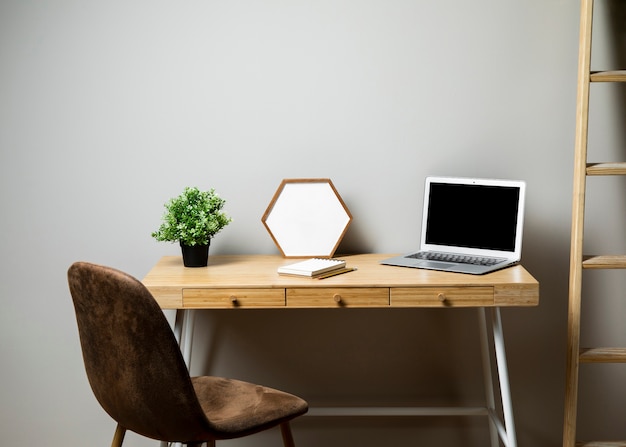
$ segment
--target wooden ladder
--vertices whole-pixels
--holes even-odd
[[[581,0],[576,122],[575,149],[570,264],[568,324],[568,346],[566,370],[565,410],[563,434],[563,447],[581,446],[592,447],[626,447],[626,441],[576,441],[576,434],[579,367],[581,363],[626,363],[626,348],[580,348],[581,301],[583,272],[586,269],[626,269],[626,255],[587,256],[583,252],[583,240],[586,181],[587,176],[601,176],[626,175],[626,162],[608,163],[589,162],[587,152],[590,84],[596,82],[626,82],[626,70],[591,72],[591,51],[593,12],[593,0]]]

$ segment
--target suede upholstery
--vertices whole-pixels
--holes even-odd
[[[236,380],[216,377],[190,377],[175,338],[167,321],[157,303],[143,284],[128,274],[111,268],[83,262],[72,264],[68,272],[69,287],[73,299],[86,371],[94,395],[104,409],[121,427],[150,438],[169,442],[196,443],[245,436],[286,422],[308,411],[307,403],[299,397],[269,388]]]

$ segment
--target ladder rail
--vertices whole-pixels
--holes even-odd
[[[565,412],[564,416],[563,447],[575,447],[578,391],[578,380],[580,341],[580,319],[582,284],[582,265],[587,157],[589,101],[593,12],[594,0],[581,0],[577,97],[575,148],[573,185],[572,216],[570,258],[569,301],[568,316],[568,339],[566,367]]]
[[[579,46],[575,147],[573,183],[569,287],[568,300],[567,351],[564,424],[563,429],[563,447],[626,447],[626,441],[576,441],[577,416],[578,412],[579,370],[581,363],[626,363],[626,348],[606,347],[580,348],[581,334],[582,284],[583,271],[587,269],[626,269],[626,255],[598,255],[588,256],[583,253],[584,247],[585,199],[587,184],[587,176],[603,176],[626,175],[626,162],[610,162],[588,163],[588,138],[590,87],[592,82],[626,82],[626,70],[591,71],[592,30],[593,24],[594,0],[581,0]]]

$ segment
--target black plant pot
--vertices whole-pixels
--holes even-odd
[[[208,255],[210,240],[208,245],[199,245],[189,246],[185,245],[181,242],[180,244],[182,253],[183,261],[185,267],[206,267],[208,264]]]

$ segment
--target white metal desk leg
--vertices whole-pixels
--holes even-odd
[[[195,316],[192,309],[178,309],[176,312],[175,322],[173,331],[188,369],[190,365],[192,342],[193,341],[194,319]]]
[[[194,318],[195,316],[193,310],[187,309],[180,309],[176,311],[175,323],[173,332],[181,350],[183,357],[188,369],[190,369],[194,324]],[[163,441],[160,444],[161,447],[168,447],[170,443]],[[171,444],[175,446],[181,445],[177,443]]]
[[[498,447],[499,443],[498,426],[497,428],[498,417],[496,411],[495,403],[494,384],[492,374],[492,359],[489,341],[487,321],[485,308],[478,308],[479,325],[481,346],[481,351],[483,363],[483,374],[487,408],[489,412],[489,418],[490,440],[492,447]]]
[[[504,420],[506,427],[507,439],[504,440],[507,447],[517,447],[516,435],[515,428],[507,365],[501,316],[499,307],[492,308],[492,323],[494,343],[497,366],[498,370],[502,401]]]
[[[184,359],[188,369],[190,369],[191,358],[195,315],[194,311],[190,309],[182,310],[177,311],[183,313],[182,320],[182,330],[181,337],[179,343],[180,348]]]
[[[184,310],[180,309],[175,311],[175,319],[173,331],[175,338],[180,347],[183,326],[184,314]]]

